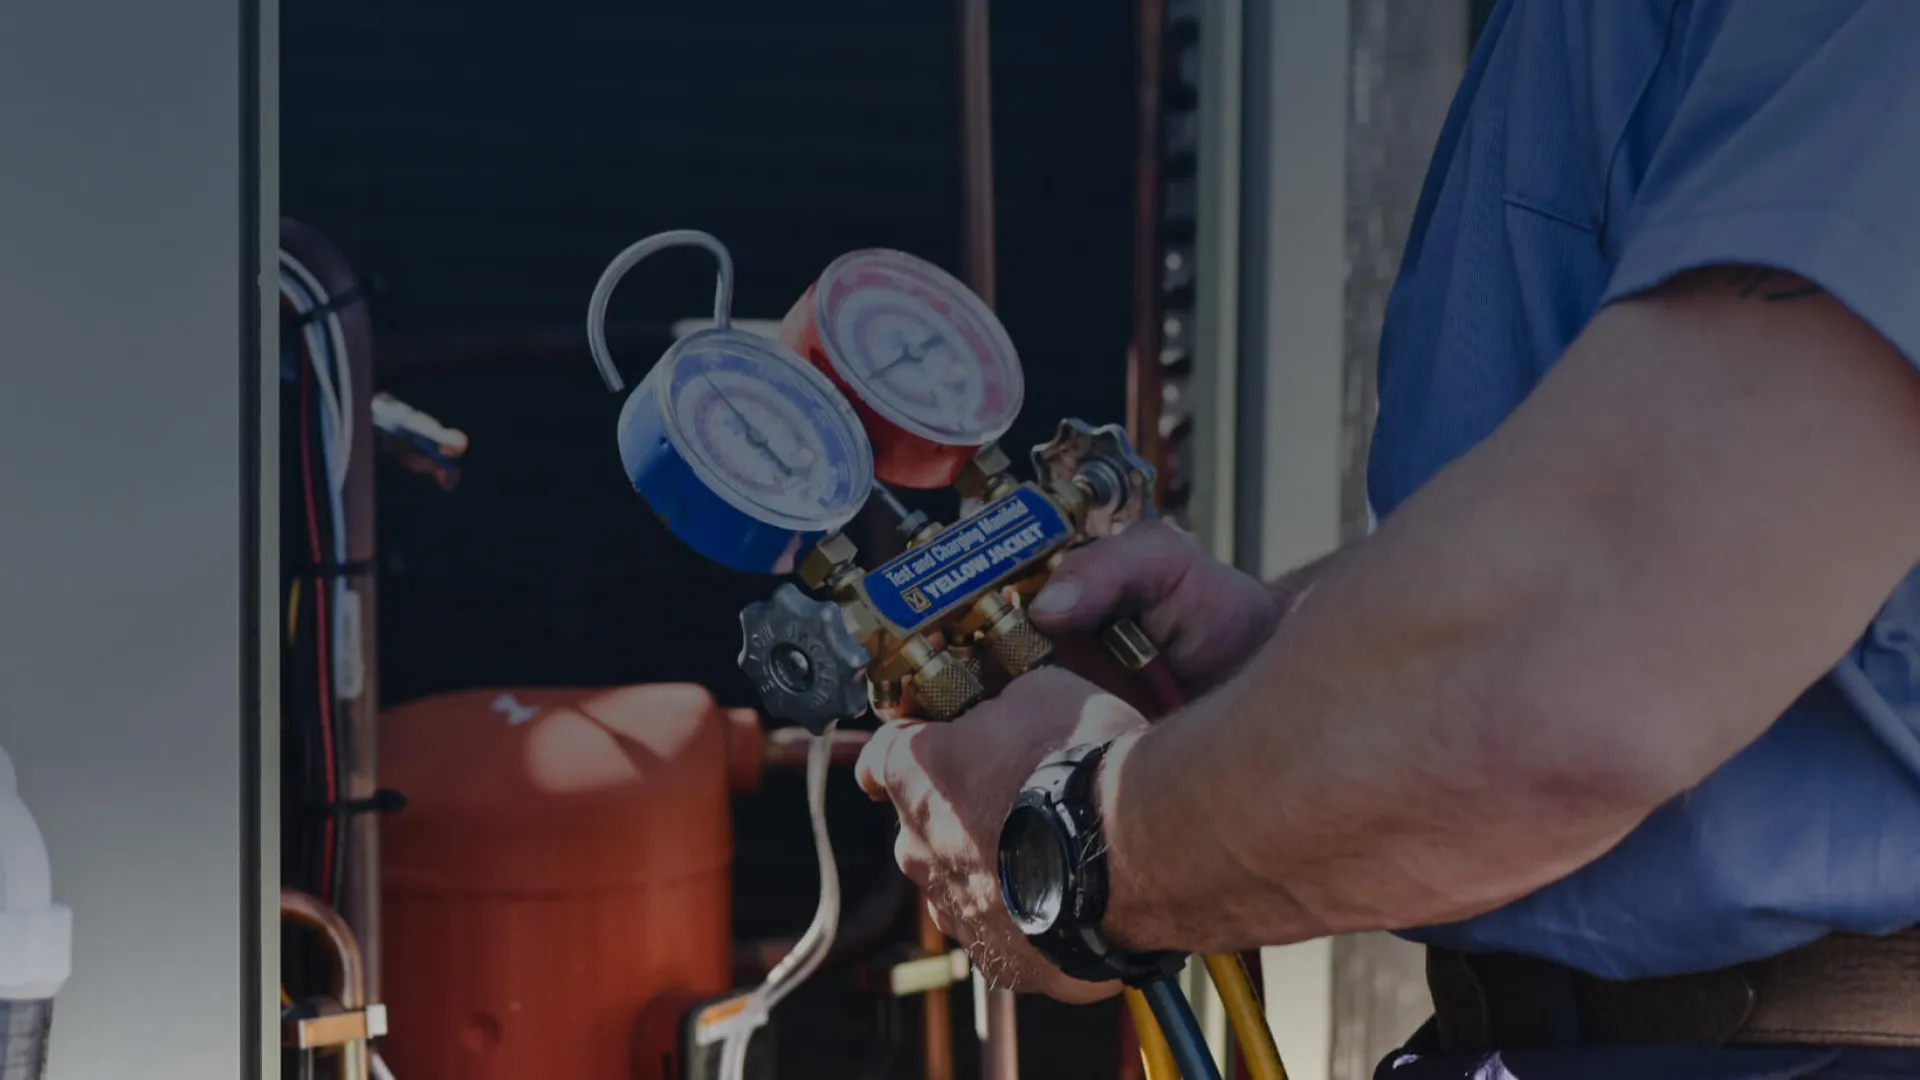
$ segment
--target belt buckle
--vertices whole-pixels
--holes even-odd
[[[1614,1044],[1678,1043],[1711,1046],[1726,1046],[1746,1028],[1758,1005],[1758,990],[1747,968],[1733,967],[1687,975],[1623,982],[1584,978],[1582,982],[1582,1006],[1588,1017],[1589,1035],[1595,1042]]]

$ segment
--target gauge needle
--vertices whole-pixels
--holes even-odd
[[[895,367],[910,360],[917,362],[924,361],[931,350],[944,342],[943,337],[937,333],[930,336],[915,349],[902,345],[900,355],[881,367],[875,374],[876,378],[884,375]]]
[[[749,443],[768,457],[785,477],[793,477],[793,471],[771,447],[764,433],[754,426],[731,401],[710,374],[704,374],[705,379],[740,424]]]

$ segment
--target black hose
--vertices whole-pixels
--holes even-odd
[[[1206,1043],[1197,1019],[1176,981],[1170,978],[1163,978],[1146,985],[1142,991],[1168,1043],[1183,1080],[1221,1080],[1221,1073]]]
[[[45,1080],[53,1001],[49,999],[0,1001],[0,1080]]]

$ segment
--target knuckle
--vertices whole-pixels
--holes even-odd
[[[893,847],[895,860],[904,867],[908,862],[923,865],[927,863],[927,853],[925,845],[914,829],[903,826],[896,835]]]
[[[1197,538],[1165,519],[1155,519],[1136,524],[1120,534],[1119,539],[1132,544],[1143,550],[1191,552],[1200,550]]]

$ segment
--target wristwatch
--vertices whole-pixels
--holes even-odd
[[[1111,742],[1081,745],[1045,757],[1018,796],[1003,825],[998,844],[998,874],[1003,900],[1017,927],[1041,954],[1072,978],[1092,982],[1117,980],[1139,986],[1178,972],[1185,957],[1170,953],[1131,953],[1112,947],[1101,931],[1109,894],[1107,850],[1101,839],[1101,822],[1096,800],[1096,779]]]

